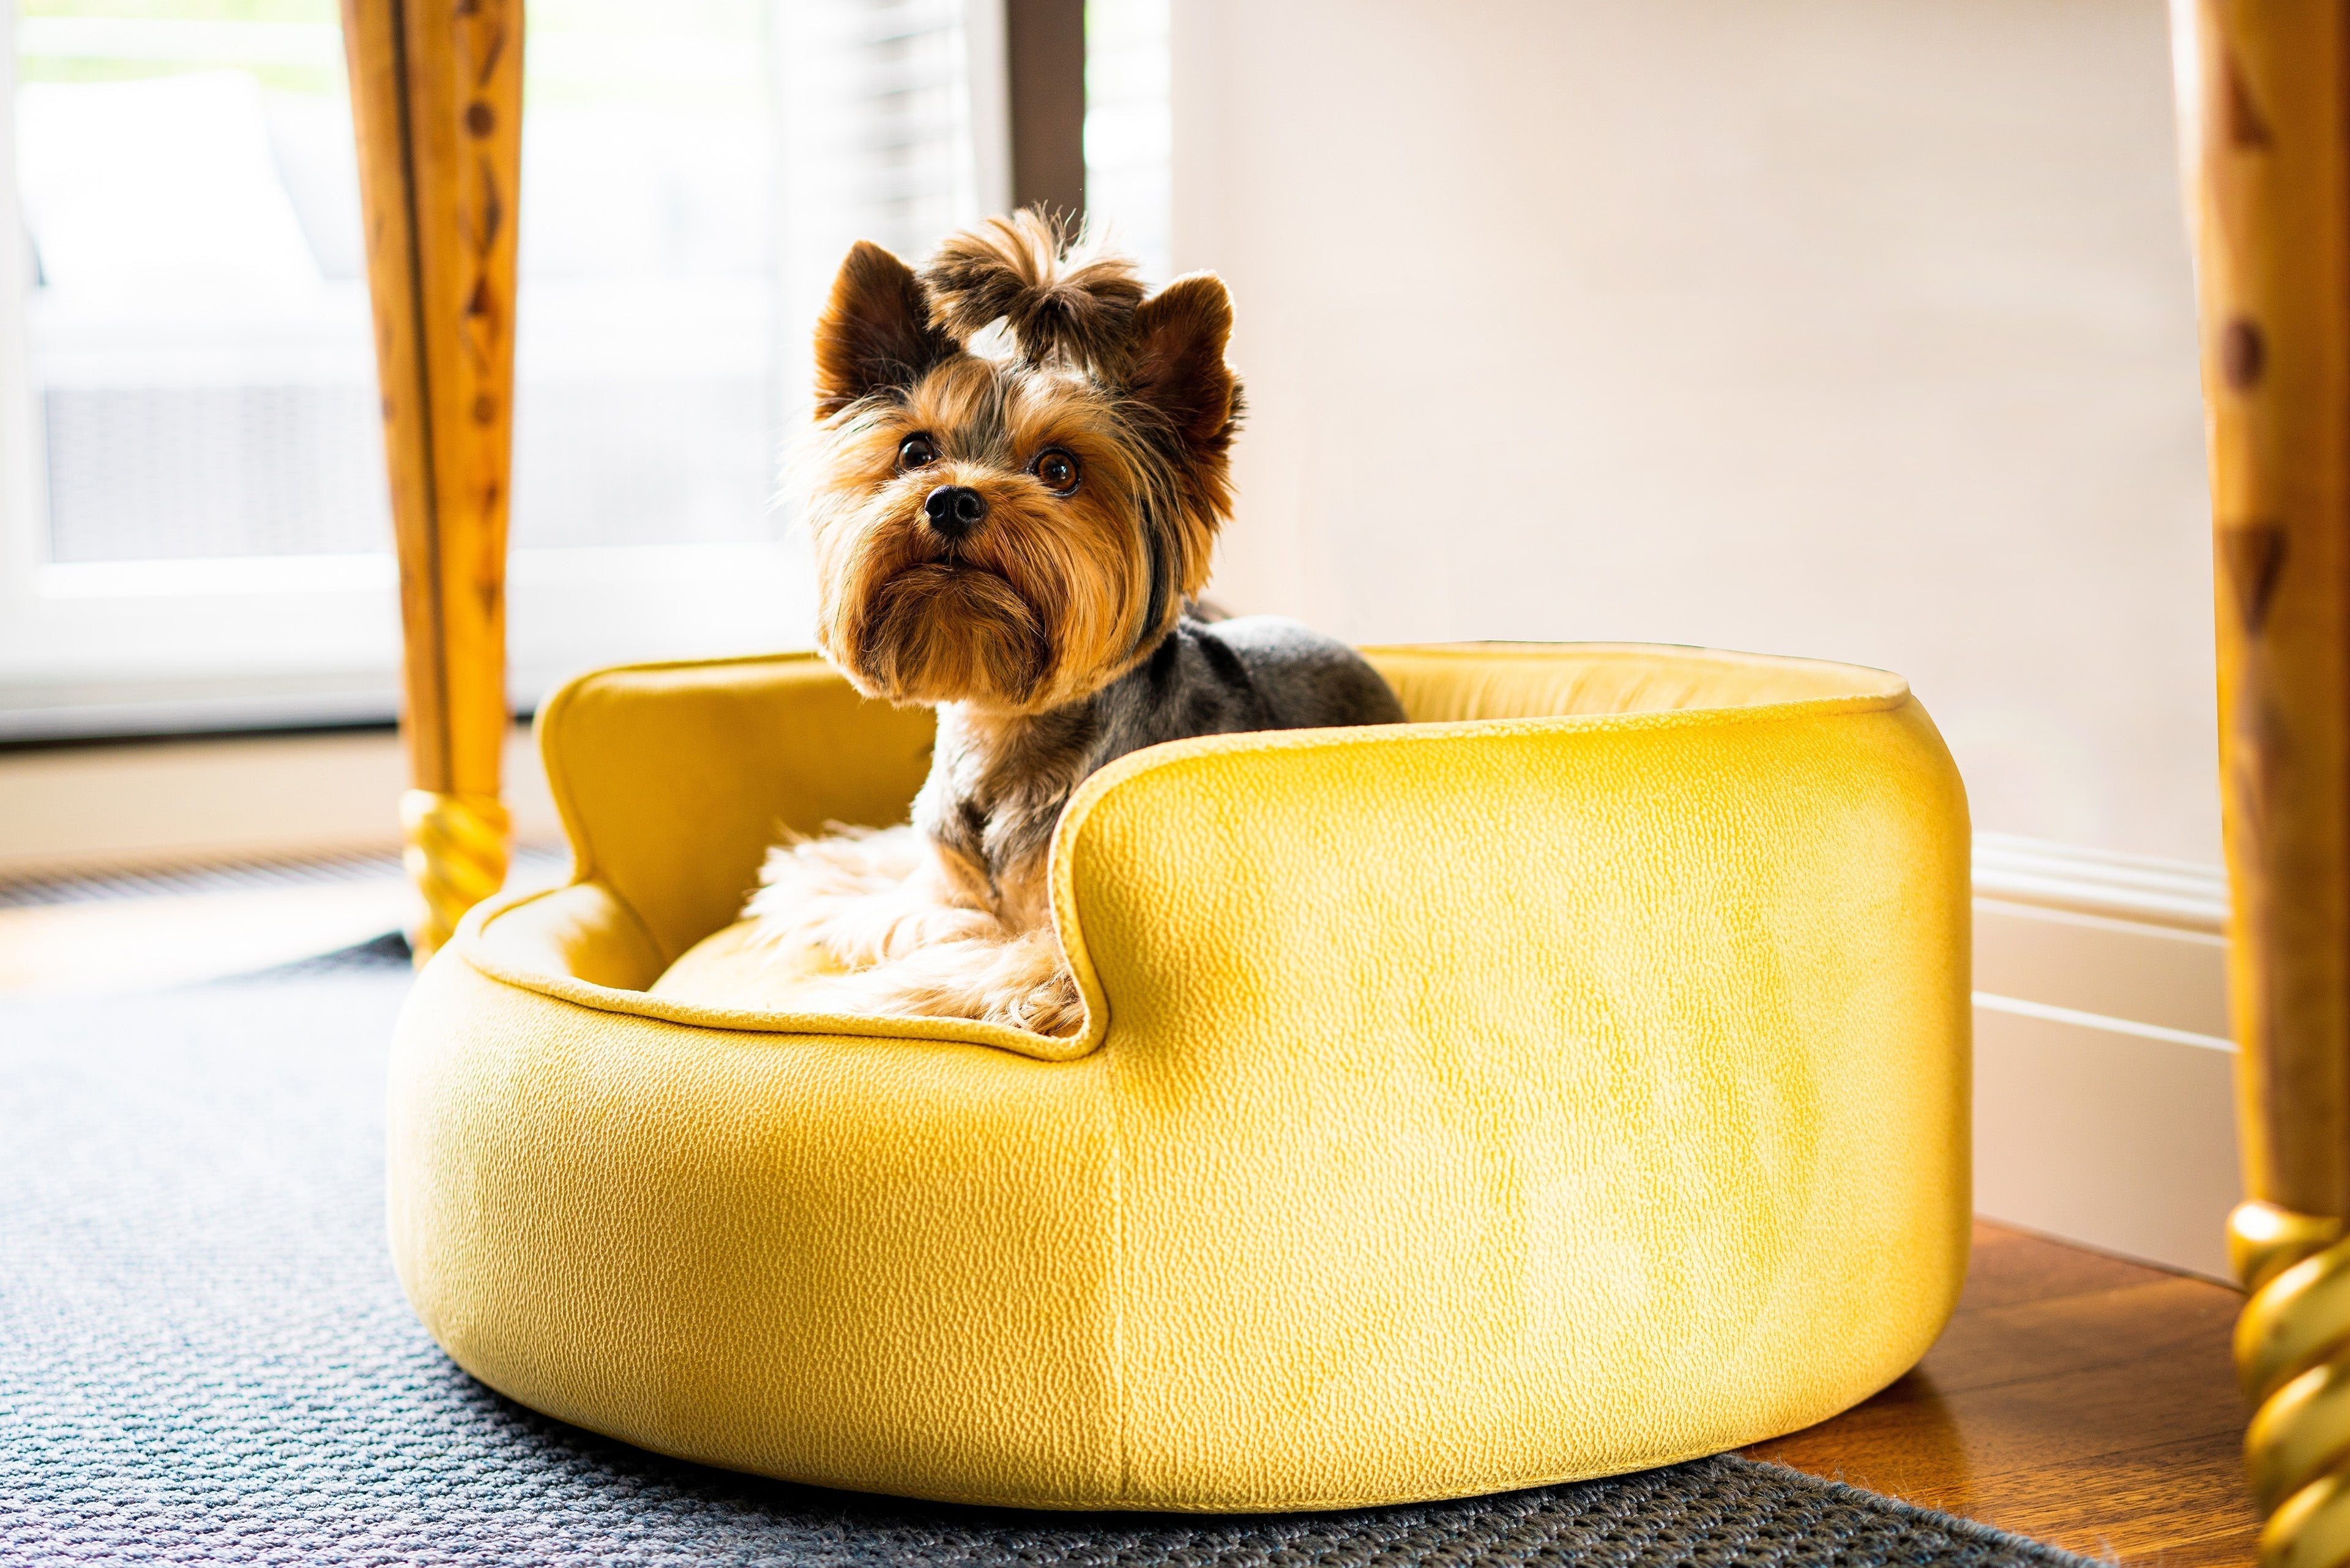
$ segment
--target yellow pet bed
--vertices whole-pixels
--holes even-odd
[[[1065,815],[1054,850],[1055,913],[1090,1015],[1082,1035],[1057,1041],[980,1023],[726,1011],[646,994],[677,956],[733,920],[778,828],[900,821],[926,768],[931,715],[868,702],[812,658],[616,669],[572,682],[546,705],[540,739],[577,863],[572,886],[479,907],[421,977],[400,1026],[390,1105],[390,1235],[399,1273],[423,1323],[468,1372],[535,1408],[650,1449],[805,1483],[1045,1509],[1308,1510],[1476,1493],[1664,1464],[1797,1429],[1854,1404],[1911,1366],[1943,1324],[1963,1277],[1969,1218],[1968,827],[1962,788],[1934,727],[1898,678],[1847,666],[1654,647],[1492,645],[1375,649],[1414,725],[1206,738],[1136,753],[1090,779]]]

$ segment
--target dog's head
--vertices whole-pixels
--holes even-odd
[[[1039,712],[1097,691],[1147,652],[1205,582],[1215,534],[1231,511],[1227,453],[1241,415],[1241,388],[1223,359],[1232,317],[1228,292],[1212,275],[1185,276],[1149,298],[1126,259],[1072,250],[1059,223],[1028,211],[951,237],[919,275],[882,248],[860,242],[844,262],[816,333],[817,426],[793,462],[817,558],[819,646],[863,692],[901,702],[962,702],[996,712]],[[968,348],[974,335],[1001,320],[1010,352],[992,357]]]

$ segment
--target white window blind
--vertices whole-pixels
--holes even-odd
[[[807,412],[808,331],[845,253],[857,240],[870,240],[917,265],[949,231],[1006,205],[1010,187],[1000,0],[783,0],[778,37],[785,151],[787,317],[794,326],[785,348],[791,378],[790,423],[795,428]]]

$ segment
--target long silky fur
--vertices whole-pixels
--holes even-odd
[[[935,331],[965,339],[1001,318],[1024,358],[1040,364],[1057,359],[1094,376],[1117,377],[1126,368],[1132,321],[1146,292],[1128,257],[1094,250],[1071,234],[1063,220],[1031,207],[1005,218],[993,218],[948,238],[918,276],[929,297],[930,324]]]

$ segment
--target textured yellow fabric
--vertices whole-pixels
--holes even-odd
[[[809,989],[842,973],[842,967],[815,944],[781,944],[761,934],[761,922],[747,919],[724,928],[691,947],[648,988],[650,994],[723,1010],[801,1012],[823,1006],[824,999]]]
[[[717,1464],[836,1486],[1017,1506],[1218,1510],[1325,1508],[1484,1491],[1649,1466],[1791,1431],[1858,1401],[1914,1363],[1947,1318],[1964,1270],[1969,1199],[1967,824],[1962,789],[1933,727],[1897,678],[1846,667],[1678,649],[1508,646],[1375,651],[1420,724],[1202,739],[1133,754],[1088,781],[1065,816],[1053,854],[1056,918],[1090,1012],[1083,1035],[1055,1042],[985,1024],[786,1014],[644,993],[676,956],[731,921],[775,827],[899,820],[923,770],[928,716],[863,703],[816,663],[779,659],[600,673],[567,689],[541,719],[550,774],[581,862],[577,887],[478,909],[421,977],[400,1029],[391,1085],[391,1234],[399,1271],[423,1321],[466,1368],[529,1405],[637,1443]]]

